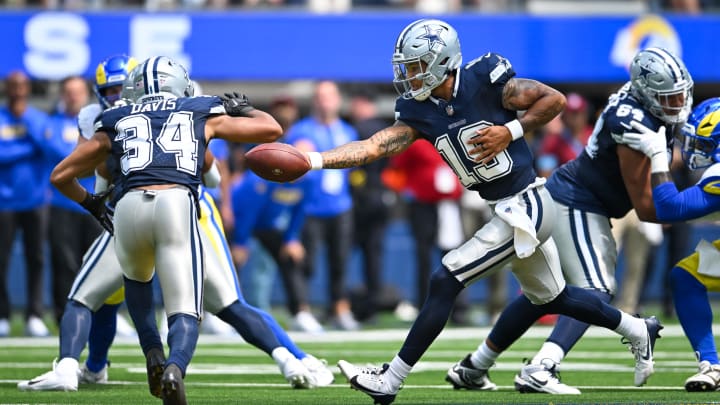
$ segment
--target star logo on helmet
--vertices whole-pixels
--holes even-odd
[[[440,44],[444,46],[448,46],[440,36],[443,30],[442,26],[441,28],[433,29],[428,25],[425,26],[426,33],[418,37],[418,39],[426,39],[428,42],[428,46],[431,50],[435,44]]]
[[[643,78],[647,79],[648,74],[655,73],[655,72],[651,70],[646,67],[641,65],[640,68],[641,71],[640,72],[638,76]]]

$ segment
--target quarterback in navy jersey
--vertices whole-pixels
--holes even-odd
[[[654,130],[666,127],[675,132],[683,126],[691,109],[693,80],[681,60],[666,50],[658,48],[649,48],[636,53],[630,65],[630,81],[610,97],[595,126],[585,150],[575,159],[562,166],[553,173],[547,183],[547,187],[556,203],[557,219],[551,235],[558,247],[561,267],[568,285],[582,288],[589,295],[602,302],[609,303],[615,294],[616,284],[614,276],[617,259],[617,248],[611,229],[610,218],[621,218],[634,208],[640,220],[657,222],[650,182],[650,161],[642,154],[628,147],[627,135],[636,132],[635,125]],[[522,392],[540,392],[554,394],[580,394],[579,390],[562,383],[557,374],[559,364],[588,328],[588,323],[561,314],[551,334],[538,352],[514,378],[515,388]],[[507,307],[490,333],[491,337],[499,331],[516,327],[512,321],[533,309],[533,305],[521,297]],[[638,373],[636,368],[634,384],[639,386],[645,383],[649,373]],[[667,162],[670,157],[668,151],[672,150],[672,141],[664,143],[663,156]],[[481,356],[478,350],[471,356]],[[461,384],[469,389],[473,384]]]
[[[106,109],[96,120],[94,137],[80,145],[52,171],[51,181],[62,193],[79,203],[97,218],[106,218],[104,201],[79,185],[76,179],[80,174],[92,171],[109,156],[118,160],[124,187],[116,195],[114,220],[116,254],[123,271],[128,309],[136,327],[145,357],[151,351],[163,346],[154,323],[152,277],[157,271],[169,324],[168,341],[170,352],[161,375],[147,373],[151,392],[160,393],[166,404],[185,404],[184,375],[195,349],[202,306],[204,276],[204,256],[199,229],[198,191],[207,143],[216,137],[236,142],[261,143],[274,141],[282,135],[282,128],[269,114],[252,108],[242,96],[224,101],[216,97],[190,97],[194,92],[185,67],[167,57],[151,57],[132,70],[123,85],[122,97],[132,104]]]
[[[565,97],[556,90],[534,80],[515,78],[511,63],[497,54],[489,53],[463,66],[457,31],[446,22],[426,19],[412,22],[398,35],[393,56],[394,83],[400,95],[396,105],[396,123],[365,140],[349,143],[327,151],[306,153],[312,169],[337,169],[358,166],[402,151],[419,138],[428,139],[452,168],[465,187],[477,191],[490,202],[496,214],[472,238],[443,256],[441,267],[432,274],[427,298],[400,351],[389,364],[382,367],[359,367],[341,359],[338,365],[353,387],[371,396],[376,403],[387,404],[393,402],[405,378],[446,324],[456,297],[466,286],[513,261],[513,271],[533,309],[516,321],[516,328],[523,331],[546,313],[564,313],[616,331],[630,340],[635,350],[644,354],[636,358],[636,373],[647,377],[652,370],[652,348],[659,326],[655,320],[647,321],[627,315],[586,293],[583,289],[567,286],[561,272],[557,249],[550,235],[555,218],[554,205],[542,178],[537,178],[532,166],[532,156],[523,138],[524,132],[537,129],[559,114],[565,106]],[[483,360],[468,357],[451,377],[453,381],[474,380],[484,389],[496,389],[488,379]],[[501,351],[520,336],[515,328],[487,338],[488,350]]]

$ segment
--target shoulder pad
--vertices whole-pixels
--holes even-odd
[[[469,62],[464,66],[463,70],[473,73],[479,77],[486,76],[489,83],[503,83],[515,76],[515,72],[509,60],[496,53],[489,52]]]
[[[210,114],[226,114],[223,104],[223,101],[218,96],[210,95],[200,95],[202,96],[197,96],[179,99],[182,106],[179,109],[194,111],[199,112],[204,112]]]

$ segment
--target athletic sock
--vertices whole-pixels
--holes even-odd
[[[470,359],[472,366],[478,369],[487,370],[494,364],[500,353],[494,351],[488,347],[486,341],[482,341],[484,342],[478,346],[478,349],[471,354]]]

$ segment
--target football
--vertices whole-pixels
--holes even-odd
[[[284,143],[274,142],[270,143],[261,144],[248,151],[245,155],[247,166],[259,176],[265,179],[276,182],[288,182],[296,180],[310,170],[310,164],[304,154],[294,147]]]

